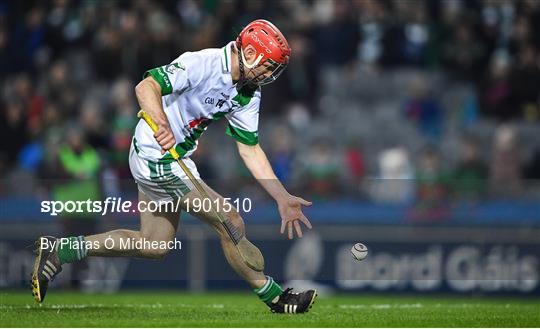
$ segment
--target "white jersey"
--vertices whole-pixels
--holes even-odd
[[[182,157],[189,157],[195,150],[197,146],[197,140],[207,128],[209,124],[224,117],[228,120],[228,126],[226,134],[245,144],[254,145],[258,144],[258,119],[261,93],[260,88],[256,90],[243,89],[238,91],[233,83],[231,73],[231,43],[222,48],[205,49],[195,52],[187,52],[181,55],[170,64],[147,71],[144,76],[151,76],[161,85],[163,109],[169,121],[177,143],[176,150]],[[149,161],[164,163],[169,163],[173,160],[169,153],[161,155],[161,148],[155,139],[150,127],[141,119],[136,128],[133,144],[139,156]]]

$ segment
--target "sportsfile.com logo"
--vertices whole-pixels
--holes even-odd
[[[128,213],[163,212],[176,212],[183,210],[190,212],[203,212],[208,213],[212,211],[227,212],[234,210],[246,213],[251,212],[252,206],[251,198],[224,198],[220,199],[198,198],[189,198],[177,199],[173,201],[145,201],[133,202],[129,200],[125,200],[120,197],[108,197],[104,200],[93,200],[89,199],[82,201],[78,200],[58,201],[45,200],[41,202],[41,213],[47,213],[51,216],[58,216],[59,214],[86,213],[90,213],[103,216],[114,213]]]

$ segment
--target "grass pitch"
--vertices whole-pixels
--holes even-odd
[[[319,298],[309,313],[300,315],[273,314],[252,294],[211,293],[199,294],[168,292],[124,292],[108,295],[93,295],[62,292],[51,290],[42,306],[35,304],[29,291],[0,291],[0,327],[434,327],[540,327],[540,299],[447,297],[421,296],[340,295]]]

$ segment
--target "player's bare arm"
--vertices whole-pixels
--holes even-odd
[[[161,86],[157,83],[155,79],[151,77],[148,77],[144,79],[136,86],[135,91],[140,107],[146,111],[158,126],[158,130],[154,135],[157,141],[162,148],[162,154],[166,153],[168,149],[172,148],[176,143],[174,135],[170,127],[169,121],[163,109],[161,101],[162,95]]]
[[[295,230],[298,237],[302,237],[302,230],[299,222],[301,221],[307,227],[311,229],[312,225],[302,211],[302,206],[310,206],[312,203],[301,198],[288,193],[275,174],[267,158],[265,153],[258,143],[252,146],[237,142],[238,151],[246,166],[252,174],[269,194],[273,197],[277,204],[281,218],[281,231],[282,235],[287,229],[288,238],[293,239]]]

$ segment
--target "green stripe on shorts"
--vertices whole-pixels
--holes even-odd
[[[175,200],[187,194],[190,190],[188,186],[177,176],[172,172],[171,165],[170,163],[155,163],[148,160],[148,165],[150,172],[150,179],[163,189],[170,196]]]

